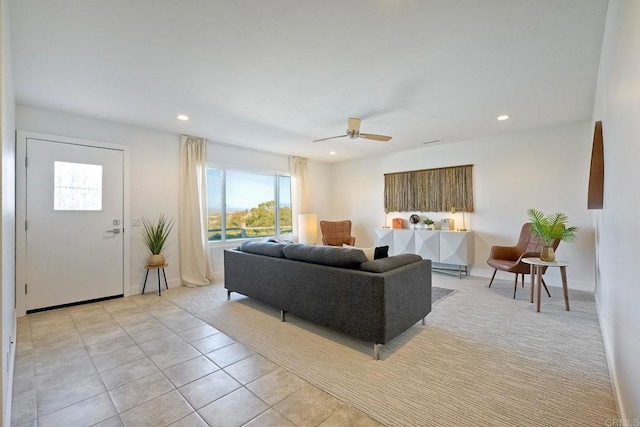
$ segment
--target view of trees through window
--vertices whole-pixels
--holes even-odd
[[[219,241],[233,239],[261,237],[275,237],[290,238],[292,231],[291,196],[291,181],[289,176],[262,174],[240,171],[217,169],[209,168],[207,172],[208,200],[208,233],[209,241]]]

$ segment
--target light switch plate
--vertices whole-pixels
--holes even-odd
[[[138,227],[142,225],[140,217],[132,217],[131,220],[131,226]]]

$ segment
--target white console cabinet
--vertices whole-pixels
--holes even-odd
[[[464,267],[464,272],[468,275],[468,270],[473,262],[473,232],[467,231],[421,230],[380,228],[375,230],[375,246],[389,246],[389,255],[396,255],[406,253],[418,254],[425,259],[429,259],[435,264],[443,264],[442,266],[436,265],[432,268],[443,270],[450,270],[446,265],[458,266],[457,270],[460,278]]]

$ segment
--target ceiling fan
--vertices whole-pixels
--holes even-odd
[[[316,142],[339,138],[348,137],[351,139],[361,138],[379,141],[386,142],[392,139],[392,137],[383,135],[363,133],[360,133],[360,124],[361,120],[357,118],[348,118],[348,128],[345,135],[342,135],[325,138],[314,140]]]

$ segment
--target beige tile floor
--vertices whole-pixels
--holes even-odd
[[[372,419],[275,364],[168,301],[153,294],[147,294],[33,314],[18,319],[18,328],[12,414],[12,426],[243,426],[379,426]]]

